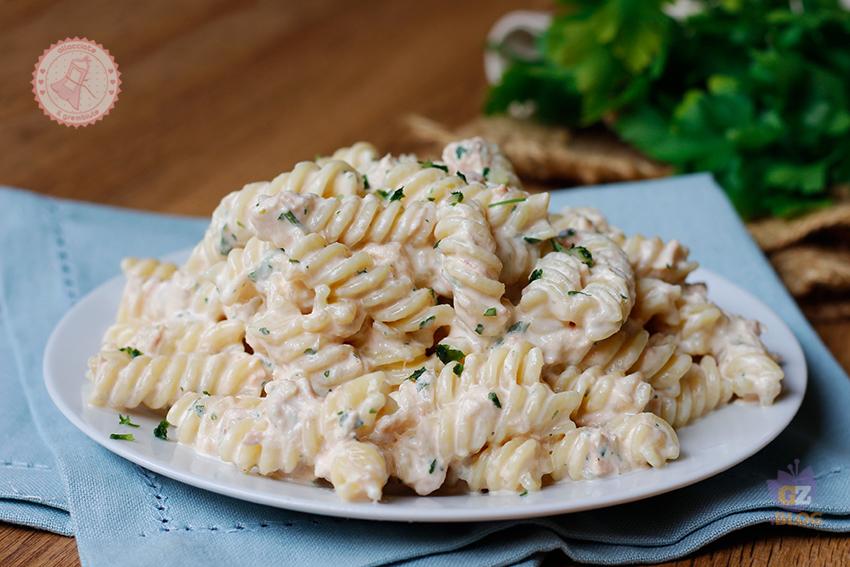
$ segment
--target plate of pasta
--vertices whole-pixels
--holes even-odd
[[[572,208],[550,213],[549,194],[526,192],[497,146],[475,137],[447,145],[439,161],[381,154],[364,142],[297,166],[268,182],[252,183],[222,199],[197,247],[165,259],[125,258],[120,276],[100,286],[73,307],[55,328],[45,351],[45,384],[55,404],[79,429],[112,452],[162,475],[228,496],[293,510],[362,519],[409,521],[469,521],[535,517],[597,508],[646,498],[698,482],[745,460],[778,436],[797,412],[806,388],[806,366],[800,345],[780,318],[750,293],[693,262],[682,243],[623,233],[592,208]]]

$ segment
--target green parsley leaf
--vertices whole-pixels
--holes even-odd
[[[430,160],[426,160],[424,161],[419,161],[420,165],[424,168],[434,168],[442,170],[448,174],[448,168],[445,164],[436,163]]]
[[[562,253],[565,253],[567,249],[556,239],[554,238],[550,240],[554,251]]]
[[[207,390],[203,390],[202,393],[207,396],[210,396],[211,395],[209,391]]]
[[[126,346],[118,349],[119,351],[128,354],[131,358],[135,358],[144,354],[139,350],[133,347]]]
[[[450,346],[445,344],[438,344],[436,348],[435,353],[440,360],[445,364],[447,364],[453,361],[462,362],[465,357],[465,353]]]
[[[497,314],[497,310],[495,307],[491,307],[486,310],[485,311],[483,315],[486,317],[495,317]]]
[[[567,295],[569,296],[582,295],[589,296],[591,295],[585,292],[573,290],[569,290],[571,291],[567,291]]]
[[[526,242],[530,244],[536,244],[540,242],[541,242],[541,240],[537,238],[525,236],[526,237],[523,237]]]
[[[498,408],[501,409],[502,407],[500,400],[496,392],[490,392],[488,395],[489,400]]]
[[[155,437],[162,440],[167,440],[168,428],[172,425],[166,420],[162,420],[156,427],[153,432]]]
[[[318,352],[313,348],[308,348],[304,350],[303,353],[307,355],[314,355]]]
[[[141,426],[140,425],[133,423],[129,415],[125,416],[121,414],[119,414],[119,424],[121,425],[125,425],[131,427],[137,428]]]
[[[454,205],[463,202],[464,198],[464,194],[463,193],[459,191],[455,191],[450,194],[452,199],[451,204]]]
[[[543,274],[543,273],[542,269],[537,269],[533,270],[529,277],[529,283],[541,278]]]
[[[363,175],[364,189],[369,190],[370,188],[370,186],[368,178],[366,174]]]
[[[506,333],[512,333],[517,332],[522,333],[526,331],[531,323],[525,323],[522,321],[516,321],[507,329]]]
[[[435,470],[437,462],[437,460],[435,459],[431,461],[429,468],[429,474],[433,474]]]
[[[420,376],[426,372],[426,368],[425,367],[421,367],[413,372],[406,380],[409,380],[415,382],[419,379]]]
[[[436,317],[432,315],[423,320],[419,323],[419,329],[422,329],[434,321],[435,321]]]
[[[386,190],[378,189],[376,192],[381,198],[385,200],[388,198],[389,194]]]
[[[260,327],[259,329],[258,327],[258,332],[262,335],[266,336],[270,335],[270,331],[268,328],[264,327]]]
[[[401,187],[397,189],[390,195],[389,200],[391,202],[399,200],[403,198],[404,197],[404,193],[403,191],[404,187]]]
[[[457,159],[461,159],[464,154],[468,152],[467,148],[464,147],[460,145],[458,145],[455,150],[455,154]]]
[[[468,183],[467,177],[461,172],[459,171],[457,171],[455,175],[461,179],[464,183]]]
[[[134,441],[135,439],[133,434],[129,433],[123,434],[111,433],[108,438],[115,440]]]
[[[567,252],[579,258],[583,263],[589,267],[593,267],[594,263],[592,255],[588,249],[582,246],[577,246],[573,245],[571,248],[567,249]]]
[[[486,180],[489,174],[490,170],[490,168],[489,167],[484,167],[482,173],[482,175]]]
[[[475,328],[475,332],[479,335],[482,335],[484,328],[483,324],[479,323],[480,324],[477,324]]]
[[[528,495],[528,490],[526,489],[519,494],[520,497],[524,497]]]
[[[289,221],[292,225],[298,225],[300,224],[298,220],[294,214],[291,210],[287,210],[278,216],[278,220],[285,220]]]
[[[488,208],[492,208],[505,205],[524,202],[528,198],[515,198],[488,204]]]

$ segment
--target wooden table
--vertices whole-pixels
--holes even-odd
[[[309,2],[176,2],[162,0],[140,3],[88,0],[38,1],[0,5],[0,182],[52,195],[164,212],[208,215],[223,195],[251,180],[267,179],[295,163],[360,139],[368,139],[384,150],[395,152],[411,148],[399,119],[409,113],[421,113],[453,126],[467,120],[480,110],[485,90],[481,55],[486,31],[503,12],[521,7],[548,8],[548,2],[421,0],[417,2],[317,0]],[[124,90],[112,114],[96,125],[78,130],[57,125],[43,116],[33,100],[29,82],[34,63],[44,48],[68,36],[84,36],[102,43],[118,59]],[[808,566],[850,563],[850,539],[794,529],[759,527],[739,532],[674,565],[769,565],[780,561]],[[0,565],[78,565],[75,540],[0,523]],[[850,369],[850,349],[846,349],[848,324],[819,327],[831,348]]]

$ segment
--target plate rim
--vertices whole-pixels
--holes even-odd
[[[752,457],[777,438],[787,428],[799,411],[808,386],[808,367],[802,347],[794,334],[782,318],[776,312],[750,292],[714,271],[700,267],[695,274],[706,274],[732,288],[742,295],[742,304],[752,304],[771,313],[793,340],[787,347],[801,361],[800,392],[795,398],[793,410],[788,412],[783,423],[774,434],[766,436],[751,445],[744,456],[735,458],[719,467],[711,467],[647,491],[635,489],[622,495],[614,495],[597,502],[568,506],[562,500],[542,501],[534,506],[516,504],[502,507],[476,507],[468,509],[436,507],[412,510],[407,507],[396,507],[387,502],[369,503],[349,502],[339,499],[333,503],[299,498],[278,493],[232,486],[198,476],[190,471],[160,463],[131,445],[110,441],[107,435],[88,423],[70,407],[56,387],[57,376],[62,372],[54,369],[51,354],[58,348],[57,343],[66,330],[74,312],[97,300],[108,286],[114,286],[125,277],[120,274],[98,285],[68,309],[52,330],[44,349],[42,365],[44,383],[51,401],[72,424],[90,439],[107,450],[141,467],[191,486],[236,499],[283,509],[327,516],[375,521],[392,521],[413,523],[493,521],[525,519],[575,513],[589,510],[600,509],[647,499],[692,485],[722,473]],[[234,465],[194,452],[192,448],[178,444],[177,449],[191,450],[194,456],[209,460],[212,465],[230,467]],[[178,261],[189,253],[186,249],[164,256],[167,261]],[[639,469],[624,474],[649,473],[654,469]],[[584,481],[588,483],[603,482],[614,477]],[[516,495],[487,495],[487,498]],[[85,376],[79,378],[80,386],[84,385]],[[536,495],[545,494],[545,488]],[[468,496],[476,493],[463,493]]]

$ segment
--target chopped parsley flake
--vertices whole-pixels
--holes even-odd
[[[328,378],[330,375],[330,370],[326,370],[323,372],[323,376],[326,378]]]
[[[368,413],[371,414],[376,414],[377,412],[378,411],[374,408],[371,408]]]
[[[523,497],[528,495],[528,490],[526,489],[518,495],[521,497]]]
[[[135,439],[132,433],[121,434],[115,433],[111,433],[109,438],[115,440],[134,441]]]
[[[522,321],[516,321],[507,329],[506,333],[510,333],[519,332],[521,333],[526,331],[530,324]]]
[[[312,348],[308,348],[304,350],[304,354],[310,355],[314,355],[318,352],[314,349]]]
[[[441,241],[442,240],[437,240],[433,246],[434,249],[437,249]]]
[[[369,181],[367,175],[364,174],[363,177],[364,187],[366,190],[370,189],[370,186]]]
[[[433,459],[430,464],[429,469],[429,474],[433,474],[435,470],[437,462],[437,460],[435,459]]]
[[[497,315],[497,311],[495,307],[491,307],[486,310],[485,311],[483,315],[486,317],[494,317]]]
[[[526,198],[513,198],[515,199],[510,199],[489,204],[488,207],[489,208],[511,204],[523,202],[527,200]]]
[[[488,167],[484,167],[482,173],[483,177],[486,179],[488,176],[490,172],[490,168]]]
[[[501,409],[502,407],[501,403],[498,396],[496,392],[490,392],[488,396],[489,399],[497,408]]]
[[[286,210],[288,211],[283,212],[278,216],[278,220],[287,220],[294,225],[299,225],[300,223],[291,210]]]
[[[415,382],[419,379],[420,376],[426,372],[426,368],[425,367],[421,367],[413,372],[407,379],[408,380]]]
[[[435,352],[437,356],[444,364],[448,364],[453,361],[462,362],[466,354],[459,350],[453,348],[445,344],[438,344]]]
[[[144,354],[139,350],[133,347],[126,346],[119,349],[119,351],[128,354],[131,358],[135,358]]]
[[[462,373],[464,369],[464,365],[462,364],[457,364],[453,369],[453,373],[455,373],[459,377]]]
[[[452,200],[451,204],[454,205],[463,202],[464,198],[464,194],[463,193],[459,191],[455,191],[450,194],[453,200]]]
[[[420,161],[420,165],[424,168],[434,168],[442,170],[448,174],[448,167],[443,164],[436,163],[430,160]]]
[[[219,244],[219,251],[222,256],[227,256],[234,247],[237,241],[236,236],[229,231],[227,225],[222,226],[221,234]]]
[[[582,246],[577,246],[573,245],[568,251],[569,253],[574,255],[578,257],[583,263],[589,267],[593,267],[594,263],[592,255],[588,249]]]
[[[404,193],[403,191],[404,187],[401,187],[397,189],[390,195],[389,200],[391,202],[399,200],[403,198],[404,197]]]
[[[168,427],[171,425],[167,420],[162,420],[153,431],[155,437],[162,440],[167,440]]]
[[[435,316],[432,315],[423,320],[419,323],[419,329],[422,329],[435,321]]]
[[[259,329],[258,327],[258,332],[263,335],[266,336],[270,335],[270,331],[268,328],[264,327],[260,327]]]
[[[206,390],[203,390],[202,393],[207,396],[208,396],[212,395]]]
[[[458,146],[455,151],[455,156],[456,154],[457,159],[461,159],[464,154],[468,151],[465,147],[461,146]]]
[[[582,295],[589,296],[591,295],[585,292],[572,290],[570,291],[568,291],[567,294],[569,296]]]
[[[126,416],[119,414],[119,424],[121,425],[125,425],[131,427],[137,428],[141,426],[132,422],[130,416],[128,415]]]
[[[475,328],[475,332],[479,335],[481,335],[483,332],[484,328],[483,324],[479,323],[480,324],[477,324]]]
[[[457,171],[455,175],[461,179],[464,183],[468,183],[468,181],[466,177],[462,172],[458,171]]]
[[[296,259],[289,258],[289,262],[295,264],[300,264],[300,260]]]
[[[554,251],[562,253],[565,253],[567,250],[558,240],[553,238],[550,241],[552,245]]]
[[[536,244],[540,242],[541,242],[541,240],[537,238],[525,236],[526,237],[523,237],[526,242],[530,244]]]
[[[543,270],[538,268],[538,269],[533,270],[529,277],[529,283],[541,278],[543,274]]]
[[[388,192],[384,190],[378,189],[376,192],[382,199],[386,200],[389,195],[389,193]]]

